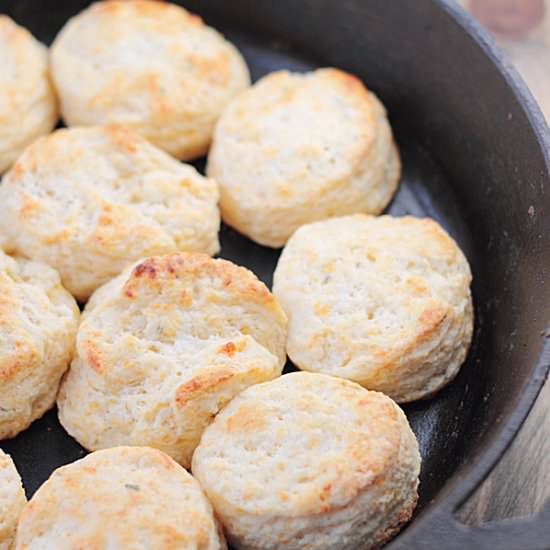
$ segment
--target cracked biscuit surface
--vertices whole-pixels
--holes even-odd
[[[59,271],[64,285],[78,300],[85,300],[94,289],[122,271],[127,265],[143,257],[181,250],[190,250],[212,254],[219,250],[218,237],[220,218],[217,204],[219,195],[217,185],[213,180],[201,176],[192,166],[180,163],[139,136],[117,125],[102,127],[60,129],[30,146],[4,177],[0,190],[0,229],[5,249],[49,264]]]
[[[145,0],[114,1],[96,2],[67,22],[52,45],[51,52],[52,73],[60,99],[62,117],[67,125],[94,125],[118,122],[137,132],[181,161],[205,154],[210,143],[214,124],[228,102],[249,85],[250,79],[246,65],[238,50],[215,30],[203,24],[200,18],[171,3]]]
[[[303,74],[278,71],[264,77],[230,103],[218,122],[208,160],[207,173],[219,182],[221,194],[221,210],[224,221],[260,244],[275,247],[282,246],[300,225],[331,217],[359,212],[378,214],[385,208],[396,190],[400,174],[400,161],[384,108],[374,94],[368,91],[359,79],[338,69],[326,68]]]
[[[274,275],[274,293],[289,317],[288,354],[295,365],[304,370],[320,372],[351,379],[370,389],[383,392],[400,403],[430,396],[454,378],[466,357],[473,333],[473,309],[470,291],[471,273],[467,260],[457,245],[434,220],[402,217],[354,215],[315,223],[300,228],[290,239],[281,256]]]
[[[18,257],[11,257],[0,251],[0,439],[11,438],[27,428],[35,419],[39,418],[54,405],[61,377],[68,367],[73,354],[75,338],[80,314],[74,298],[62,287],[58,273],[47,265]]]
[[[227,405],[205,431],[193,457],[192,469],[222,522],[229,542],[241,550],[355,550],[377,548],[395,534],[410,517],[416,504],[420,458],[416,439],[403,412],[391,399],[380,393],[369,391],[350,381],[321,374],[300,372],[284,375],[278,379],[248,388]]]
[[[47,49],[26,30],[6,16],[0,14],[0,173],[5,172],[29,144],[37,138],[50,132],[57,120],[57,100],[50,80]]]
[[[221,529],[213,514],[212,508],[196,480],[168,456],[160,451],[145,447],[118,447],[93,453],[80,460],[57,469],[35,494],[24,509],[18,526],[16,544],[17,550],[108,550],[112,549],[143,550],[161,549],[166,550],[227,550]]]
[[[146,445],[161,449],[186,467],[204,429],[221,408],[245,387],[279,376],[285,363],[286,316],[269,290],[248,270],[225,260],[214,260],[202,254],[177,254],[149,258],[138,263],[96,291],[86,307],[78,333],[75,358],[61,388],[58,399],[60,421],[69,433],[88,449],[93,450],[121,444]]]

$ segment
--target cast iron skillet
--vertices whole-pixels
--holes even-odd
[[[535,518],[488,524],[477,528],[467,527],[454,520],[453,512],[483,480],[514,437],[544,381],[550,361],[550,169],[548,129],[524,85],[507,65],[482,30],[447,0],[191,0],[183,3],[227,34],[243,51],[255,79],[274,69],[306,70],[318,66],[335,65],[359,75],[386,103],[403,158],[403,179],[389,212],[396,215],[409,214],[434,217],[455,237],[469,258],[474,274],[473,294],[476,307],[476,332],[469,358],[455,381],[432,399],[404,407],[418,439],[423,457],[419,506],[412,523],[390,548],[503,549],[537,550],[550,547],[550,508]],[[85,451],[60,428],[53,410],[14,440],[2,442],[2,447],[13,455],[30,496],[57,466],[80,458]],[[31,30],[40,40],[49,43],[66,20],[89,3],[81,0],[0,0],[0,10]],[[227,227],[222,228],[222,256],[252,268],[269,285],[279,251],[257,246]]]

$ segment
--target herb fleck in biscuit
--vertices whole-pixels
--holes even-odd
[[[420,459],[416,439],[402,411],[390,398],[343,379],[312,373],[291,373],[273,381],[247,388],[228,405],[205,431],[193,457],[192,471],[202,485],[225,529],[229,541],[241,550],[354,550],[376,548],[393,536],[410,517],[416,504]]]
[[[354,76],[336,69],[322,69],[306,74],[279,71],[266,76],[232,102],[224,112],[216,127],[213,144],[209,154],[207,172],[220,184],[222,216],[227,223],[259,243],[274,247],[282,246],[299,226],[321,219],[359,212],[377,214],[385,208],[396,189],[400,173],[400,162],[383,106]]]
[[[36,138],[50,132],[57,120],[57,104],[53,87],[50,82],[47,49],[40,43],[25,29],[19,26],[8,17],[0,14],[0,173],[4,172],[27,146]]]
[[[82,445],[91,450],[123,444],[146,445],[161,449],[186,467],[204,429],[222,407],[245,387],[279,376],[285,363],[286,317],[271,293],[250,271],[224,260],[215,260],[201,254],[177,254],[150,258],[142,261],[96,291],[85,309],[78,334],[76,356],[60,390],[58,402],[60,422]]]
[[[219,250],[218,240],[219,218],[217,185],[214,181],[203,177],[191,166],[180,163],[139,136],[116,125],[101,127],[60,129],[30,146],[6,175],[0,188],[0,230],[6,249],[50,264],[58,270],[67,289],[80,300],[85,300],[94,289],[122,271],[127,265],[142,257],[181,250],[191,250],[213,254]]]
[[[17,524],[22,510],[26,503],[26,499],[20,477],[11,458],[0,449],[0,550],[12,550]]]
[[[356,215],[314,223],[300,228],[290,239],[281,256],[274,275],[274,292],[289,317],[288,355],[300,369],[326,373],[351,379],[370,389],[383,392],[401,403],[430,396],[454,378],[465,358],[472,338],[473,312],[470,290],[471,275],[468,263],[458,246],[438,224],[431,219],[380,217]]]
[[[62,116],[67,125],[96,125],[116,121],[140,133],[154,144],[180,159],[185,160],[204,154],[208,148],[215,122],[228,102],[249,84],[248,69],[239,52],[216,31],[204,25],[200,18],[171,3],[140,0],[96,2],[67,23],[56,38],[51,51],[52,74],[60,97]]]
[[[54,404],[61,377],[66,370],[73,355],[74,343],[79,317],[79,311],[75,300],[61,285],[58,273],[45,264],[8,256],[0,251],[0,439],[12,438],[31,424]]]
[[[77,549],[96,550],[122,549],[135,550],[226,550],[226,545],[222,533],[209,503],[196,480],[169,457],[160,451],[144,447],[119,447],[97,452],[71,464],[57,469],[36,493],[25,508],[18,526],[16,544],[17,550],[73,550]]]

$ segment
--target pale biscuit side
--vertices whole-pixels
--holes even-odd
[[[6,171],[28,145],[37,138],[50,132],[57,120],[57,100],[50,80],[47,51],[46,47],[39,42],[25,29],[6,16],[0,15],[0,90],[0,173]]]
[[[13,437],[26,428],[54,404],[61,377],[68,367],[73,355],[75,338],[79,317],[79,310],[72,296],[61,286],[59,275],[47,265],[20,258],[12,258],[0,251],[0,290],[2,297],[0,304],[0,440]]]
[[[18,521],[21,513],[26,503],[25,493],[22,485],[20,477],[11,458],[0,449],[0,550],[12,550]]]

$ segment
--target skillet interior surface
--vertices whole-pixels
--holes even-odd
[[[183,3],[225,33],[242,50],[255,79],[275,69],[307,70],[315,67],[333,65],[356,73],[386,104],[402,156],[403,174],[399,190],[387,212],[433,217],[447,229],[468,256],[474,275],[473,293],[476,310],[476,330],[470,355],[455,381],[434,398],[403,407],[419,440],[423,460],[419,511],[437,501],[445,485],[469,468],[496,437],[498,424],[511,413],[538,357],[550,312],[550,299],[539,294],[550,272],[543,255],[550,257],[550,225],[540,214],[545,204],[550,209],[545,161],[520,102],[497,69],[478,46],[435,1],[415,0],[413,9],[407,0],[314,0],[268,2],[197,0]],[[85,451],[63,431],[53,410],[13,440],[0,442],[1,447],[11,453],[21,473],[30,496],[57,466],[81,457]],[[68,17],[82,9],[88,2],[1,0],[0,10],[31,30],[40,40],[49,43]],[[269,285],[279,252],[258,246],[228,227],[221,228],[222,256],[249,267]],[[204,161],[195,163],[202,169]]]

